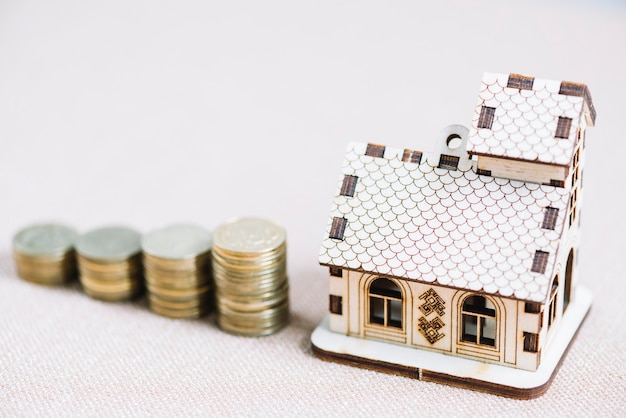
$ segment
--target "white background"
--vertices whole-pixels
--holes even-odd
[[[197,414],[262,415],[473,415],[478,412],[496,415],[625,415],[624,308],[626,259],[623,182],[626,53],[626,4],[616,1],[488,2],[334,1],[72,1],[0,0],[0,414],[143,415]],[[595,303],[549,392],[537,400],[522,402],[323,362],[312,356],[308,337],[327,309],[326,271],[316,261],[347,142],[357,140],[431,152],[438,132],[452,122],[469,125],[483,71],[524,74],[588,84],[598,113],[597,126],[589,131],[585,178],[580,283],[593,290]],[[70,224],[83,232],[102,225],[125,224],[144,232],[176,222],[195,223],[212,229],[231,217],[256,216],[271,219],[287,228],[293,318],[287,330],[263,339],[237,338],[217,330],[210,317],[195,321],[174,321],[149,313],[143,300],[115,305],[89,299],[75,286],[53,290],[18,280],[11,259],[11,238],[18,229],[33,222],[52,220]]]

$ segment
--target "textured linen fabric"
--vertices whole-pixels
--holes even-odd
[[[626,416],[625,300],[626,292],[624,245],[623,130],[626,64],[621,40],[626,39],[626,8],[617,2],[524,2],[524,7],[498,2],[372,2],[288,1],[182,2],[4,0],[0,9],[0,416],[496,416]],[[483,71],[516,72],[552,79],[565,79],[588,84],[598,115],[596,127],[588,130],[582,214],[583,229],[578,280],[594,294],[594,303],[549,391],[538,399],[522,401],[322,361],[312,355],[309,337],[328,309],[327,271],[316,262],[345,147],[351,140],[433,152],[438,131],[453,123],[470,124]],[[172,320],[149,312],[145,299],[122,303],[104,303],[85,296],[77,284],[55,288],[35,285],[18,279],[11,256],[11,236],[24,225],[52,220],[68,223],[83,232],[105,225],[127,225],[145,232],[174,223],[194,223],[212,230],[228,218],[253,215],[273,220],[287,228],[291,321],[283,331],[264,338],[237,337],[218,330],[211,315],[199,320]]]

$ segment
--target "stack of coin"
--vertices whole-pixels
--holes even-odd
[[[144,272],[150,309],[157,314],[173,318],[197,318],[210,311],[212,298],[212,283],[210,271],[210,259],[211,237],[209,232],[199,227],[188,225],[175,225],[154,231],[144,236],[142,240],[142,247],[144,258]]]
[[[141,257],[141,235],[134,230],[123,227],[106,227],[91,231],[79,237],[76,243],[76,249],[81,283],[86,294],[96,299],[111,301],[117,301],[130,299],[140,294],[143,288]]]
[[[287,323],[289,316],[289,307],[288,296],[289,290],[286,269],[286,235],[284,229],[273,223],[261,219],[245,218],[221,225],[215,232],[212,249],[212,265],[216,288],[217,323],[221,329],[234,334],[252,336],[268,335],[277,331]]]
[[[75,254],[73,246],[78,234],[74,229],[60,224],[39,224],[22,229],[14,236],[13,243],[14,258],[19,276],[25,280],[39,284],[58,285],[68,282],[76,278],[76,269]]]

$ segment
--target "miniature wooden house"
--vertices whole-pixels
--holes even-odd
[[[516,75],[485,73],[470,129],[455,124],[442,131],[434,153],[353,142],[348,148],[319,258],[320,264],[328,267],[330,288],[328,326],[332,333],[395,344],[528,371],[535,371],[577,296],[577,264],[586,127],[594,125],[595,111],[586,85],[547,80]],[[578,317],[583,318],[590,306],[590,301]]]

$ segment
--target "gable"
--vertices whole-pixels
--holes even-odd
[[[583,112],[595,112],[586,86],[571,83],[531,78],[515,75],[485,73],[470,130],[468,151],[473,154],[544,163],[565,166],[570,164],[576,145],[578,130],[584,122]],[[577,86],[581,92],[569,86]]]

